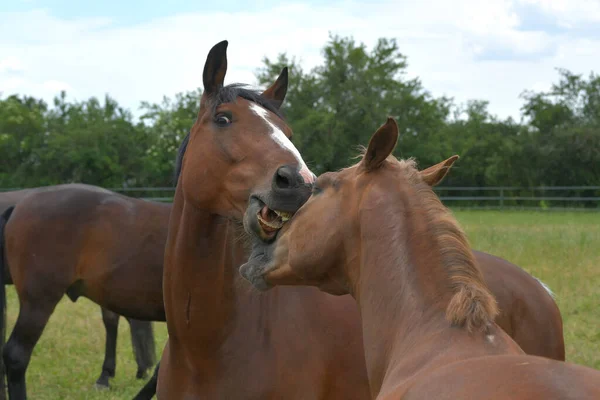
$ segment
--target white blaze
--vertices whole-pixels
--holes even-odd
[[[306,183],[312,183],[315,179],[314,174],[309,170],[297,149],[286,135],[274,124],[268,119],[268,114],[267,110],[255,103],[251,103],[250,107],[255,114],[263,119],[268,124],[271,129],[271,136],[273,139],[279,146],[293,154],[300,166],[300,174]]]

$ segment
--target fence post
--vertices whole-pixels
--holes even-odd
[[[502,209],[504,206],[504,189],[502,188],[500,188],[500,208]]]

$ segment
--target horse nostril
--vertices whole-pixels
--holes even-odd
[[[278,174],[276,180],[276,185],[281,188],[287,188],[291,186],[288,178],[284,176]]]
[[[279,189],[287,189],[294,188],[298,182],[296,177],[297,173],[295,169],[289,166],[282,166],[277,169],[274,179],[274,186]]]

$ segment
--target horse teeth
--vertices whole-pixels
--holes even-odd
[[[275,223],[264,220],[259,214],[257,217],[261,223],[271,228],[275,229],[279,229],[283,226],[283,222],[280,222],[276,221]]]
[[[292,214],[287,212],[284,212],[273,210],[280,218],[281,216],[282,221],[285,222],[289,220],[291,218]]]

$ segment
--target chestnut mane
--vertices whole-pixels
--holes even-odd
[[[446,317],[452,324],[465,327],[468,331],[479,330],[485,330],[494,320],[498,312],[497,303],[484,281],[482,273],[475,261],[467,237],[452,214],[442,203],[429,185],[423,182],[418,170],[414,159],[398,160],[391,154],[382,167],[393,167],[399,169],[415,189],[419,205],[424,208],[427,227],[439,251],[443,270],[446,271],[450,289],[454,293],[446,309]]]

